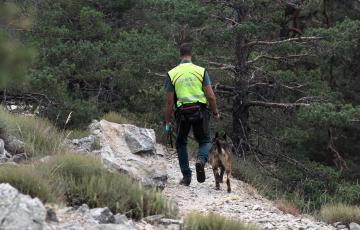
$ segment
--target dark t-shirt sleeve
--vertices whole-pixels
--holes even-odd
[[[207,71],[205,71],[203,82],[203,87],[210,85],[211,85],[211,81]]]
[[[165,81],[165,85],[164,88],[166,92],[174,92],[174,87],[171,82],[169,76],[168,76]],[[203,82],[203,87],[210,85],[211,85],[211,81],[207,71],[205,71]]]
[[[164,89],[165,87],[165,92],[174,92],[174,88],[170,80],[170,78],[168,75],[165,81],[165,84]]]

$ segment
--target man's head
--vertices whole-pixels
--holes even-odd
[[[180,57],[183,59],[190,59],[191,61],[192,53],[192,45],[189,43],[183,43],[180,47]]]

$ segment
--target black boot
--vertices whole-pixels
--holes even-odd
[[[205,166],[205,162],[199,159],[198,159],[195,166],[196,168],[197,180],[199,183],[203,183],[205,180],[206,179],[204,167]]]
[[[180,182],[179,184],[181,185],[188,186],[190,185],[191,181],[191,176],[184,176]]]

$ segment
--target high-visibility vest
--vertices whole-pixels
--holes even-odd
[[[177,107],[180,107],[181,105],[200,102],[199,103],[207,104],[207,100],[203,90],[203,82],[205,74],[205,68],[195,65],[191,63],[182,63],[168,72],[171,82],[174,87],[177,100]]]

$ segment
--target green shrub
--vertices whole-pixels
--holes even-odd
[[[109,172],[102,166],[100,159],[94,157],[81,155],[60,155],[46,164],[42,170],[51,174],[51,181],[54,181],[53,187],[60,190],[65,188],[64,193],[66,197],[66,202],[70,205],[79,205],[86,203],[91,207],[102,207],[107,206],[115,213],[125,213],[132,218],[139,219],[147,215],[164,214],[169,217],[175,217],[177,214],[177,209],[166,200],[156,191],[145,189],[138,183],[134,181],[127,176]]]
[[[90,136],[91,134],[89,130],[83,129],[73,129],[75,130],[70,130],[67,134],[67,138],[70,139],[79,139]]]
[[[356,184],[342,183],[344,184],[339,184],[335,194],[335,196],[339,202],[353,204],[360,204],[360,184]]]
[[[312,169],[321,176],[317,178],[307,178],[299,171],[283,165],[277,165],[276,171],[272,174],[262,169],[250,156],[244,161],[238,157],[233,157],[233,176],[242,180],[252,185],[263,195],[274,200],[285,199],[300,209],[301,213],[313,213],[318,211],[323,204],[332,203],[336,203],[359,204],[360,200],[360,184],[352,184],[341,181],[339,172],[330,167],[321,165],[313,162],[303,162],[307,167]],[[281,180],[276,179],[274,175],[278,176]]]
[[[43,177],[36,169],[35,167],[24,165],[18,166],[8,165],[0,166],[0,183],[8,183],[19,190],[22,193],[30,195],[32,197],[37,197],[44,202],[54,202],[57,196],[56,191],[52,190],[48,178]]]
[[[48,120],[39,118],[26,116],[18,115],[11,114],[0,108],[0,132],[4,132],[15,136],[21,140],[25,143],[25,151],[33,157],[40,156],[53,155],[65,152],[67,151],[67,148],[63,145],[63,141],[65,137],[63,133],[59,132]]]
[[[320,218],[324,221],[331,223],[337,222],[348,223],[355,222],[360,223],[360,206],[354,206],[343,204],[327,204],[322,207],[320,211]]]
[[[76,128],[85,129],[91,123],[92,119],[97,119],[99,116],[99,112],[97,106],[93,102],[76,99],[65,98],[62,102],[55,106],[51,105],[47,107],[45,111],[41,111],[41,116],[46,117],[51,121],[58,127],[61,129],[69,128],[70,129],[78,129]],[[69,118],[69,114],[71,114],[70,120]]]
[[[226,218],[216,214],[212,213],[205,215],[198,213],[191,213],[186,216],[185,221],[185,230],[256,230],[261,229],[253,225],[245,224],[241,222],[236,220],[226,219]]]
[[[125,116],[119,113],[111,111],[105,114],[104,114],[102,118],[107,121],[116,123],[121,124],[130,124],[133,122],[130,120]]]

